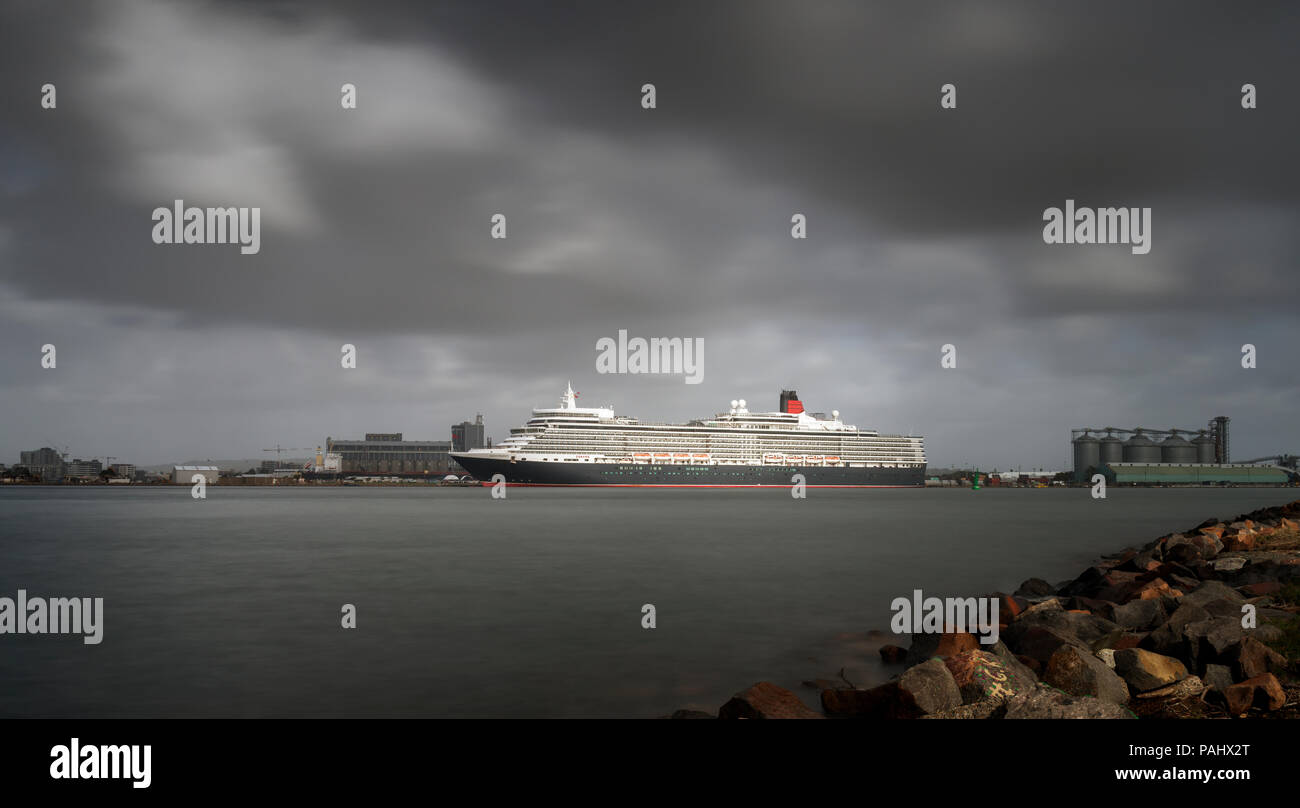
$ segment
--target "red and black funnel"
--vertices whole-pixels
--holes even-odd
[[[797,392],[792,390],[782,390],[780,398],[780,412],[784,413],[797,414],[804,412],[804,408],[802,404],[798,399]]]

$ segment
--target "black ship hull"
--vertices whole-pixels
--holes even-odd
[[[508,485],[535,486],[681,487],[792,487],[794,475],[801,474],[807,487],[922,487],[926,468],[782,466],[703,465],[669,464],[511,461],[506,459],[457,455],[454,459],[472,475],[486,485],[490,485],[494,475],[501,474]]]

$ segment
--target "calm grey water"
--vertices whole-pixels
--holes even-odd
[[[860,686],[886,678],[868,630],[888,628],[890,600],[918,588],[939,596],[1009,591],[1028,576],[1069,579],[1098,556],[1192,524],[1298,498],[1295,489],[1111,490],[1107,500],[1094,501],[1087,490],[813,490],[800,502],[781,490],[511,489],[507,500],[492,500],[487,489],[209,488],[206,501],[192,500],[188,488],[8,488],[0,489],[0,596],[104,596],[104,642],[92,647],[70,636],[0,636],[0,716],[656,716],[687,705],[716,710],[734,691],[766,678],[792,688],[816,705],[816,692],[799,683],[840,671]],[[357,604],[358,628],[340,628],[340,607]],[[657,629],[641,629],[641,605],[657,606]]]

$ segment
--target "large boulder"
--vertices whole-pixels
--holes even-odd
[[[1188,671],[1185,665],[1178,659],[1137,648],[1118,650],[1114,653],[1115,671],[1128,685],[1131,692],[1139,693],[1160,688],[1174,683],[1188,677]]]
[[[1204,607],[1207,603],[1217,600],[1227,600],[1239,606],[1245,599],[1242,595],[1229,585],[1217,580],[1208,580],[1201,583],[1199,587],[1183,597],[1181,603],[1185,605],[1190,604]]]
[[[781,719],[785,718],[814,719],[824,718],[824,716],[809,708],[792,692],[773,683],[764,681],[756,684],[732,697],[719,711],[719,719]]]
[[[1086,696],[1072,696],[1046,685],[1040,684],[1015,696],[1007,702],[1005,715],[1006,719],[1047,719],[1078,718],[1095,719],[1099,718],[1114,719],[1136,718],[1130,710],[1117,704]]]
[[[1228,557],[1217,558],[1209,564],[1216,573],[1227,574],[1237,572],[1246,566],[1247,562],[1245,558],[1238,556],[1226,556]]]
[[[1020,584],[1020,585],[1013,594],[1016,596],[1030,598],[1052,596],[1055,592],[1055,588],[1050,584],[1044,580],[1039,578],[1030,578]]]
[[[1034,656],[1022,649],[1021,640],[1034,628],[1046,629],[1067,642],[1089,648],[1103,647],[1106,641],[1123,633],[1122,629],[1113,622],[1097,615],[1059,609],[1046,609],[1038,610],[1031,608],[1007,628],[1005,639],[1008,645],[1019,653]]]
[[[898,683],[900,690],[909,694],[912,700],[924,714],[936,713],[960,706],[963,702],[961,691],[943,659],[933,658],[909,669],[900,676]]]
[[[1245,636],[1236,647],[1232,668],[1233,673],[1238,680],[1248,680],[1269,673],[1281,673],[1287,669],[1287,659],[1252,636]]]
[[[1037,664],[1040,671],[1043,666],[1035,660],[1015,654],[1003,641],[999,641],[990,646],[982,646],[981,650],[996,656],[1003,665],[1013,674],[1028,681],[1038,680],[1038,676],[1031,664]]]
[[[986,701],[1003,702],[1038,683],[1031,673],[1027,675],[1006,665],[994,654],[979,650],[965,652],[947,659],[945,663],[959,689],[964,704]]]
[[[1155,629],[1163,623],[1167,616],[1162,602],[1157,599],[1137,599],[1126,603],[1115,605],[1111,610],[1110,619],[1120,627],[1131,630],[1148,630]]]
[[[1062,645],[1076,645],[1083,647],[1076,639],[1041,626],[1033,626],[1024,631],[1017,633],[1016,650],[1018,654],[1034,661],[1037,665],[1038,670],[1044,669],[1050,658]]]
[[[1047,611],[1059,611],[1065,608],[1061,598],[1053,597],[1048,598],[1028,604],[1018,619],[1027,615],[1035,615]]]
[[[952,675],[941,658],[932,658],[909,669],[896,679],[868,690],[827,688],[821,692],[822,709],[828,716],[846,718],[899,719],[919,718],[929,714],[946,711],[963,704],[961,694]]]
[[[1052,655],[1042,677],[1043,681],[1072,696],[1090,696],[1116,704],[1126,704],[1130,696],[1127,684],[1103,660],[1083,649],[1065,644]]]
[[[1165,624],[1179,633],[1188,624],[1210,619],[1210,613],[1195,603],[1187,602],[1185,597],[1170,615]]]
[[[1164,624],[1156,628],[1140,641],[1140,647],[1160,654],[1191,660],[1194,655],[1183,630],[1190,624],[1211,620],[1212,616],[1203,608],[1195,604],[1183,603],[1174,610]]]
[[[1164,554],[1166,560],[1186,566],[1192,566],[1204,563],[1211,557],[1206,555],[1203,548],[1182,537],[1176,537],[1180,542],[1171,546],[1167,544]]]
[[[1286,695],[1280,683],[1273,674],[1267,673],[1230,686],[1222,693],[1229,712],[1233,715],[1242,715],[1252,706],[1263,710],[1278,710],[1286,704]]]
[[[1206,668],[1204,679],[1205,684],[1213,691],[1221,693],[1234,684],[1234,680],[1231,669],[1227,666],[1215,664],[1209,664]]]
[[[1101,566],[1093,566],[1086,569],[1077,577],[1060,588],[1057,593],[1064,596],[1093,595],[1107,585],[1105,579],[1107,574],[1110,570]]]
[[[1179,655],[1192,669],[1199,673],[1204,671],[1206,664],[1232,664],[1237,656],[1238,647],[1244,635],[1239,619],[1232,617],[1218,617],[1185,626],[1183,630],[1185,641],[1185,653]]]
[[[1223,543],[1220,537],[1221,531],[1217,534],[1213,531],[1198,530],[1182,535],[1181,540],[1198,548],[1202,557],[1208,560],[1216,557],[1223,550]],[[1172,544],[1179,539],[1171,539]]]

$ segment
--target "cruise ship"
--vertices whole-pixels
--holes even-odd
[[[580,407],[570,383],[556,408],[534,408],[532,418],[498,446],[450,454],[472,476],[488,486],[498,474],[510,485],[553,486],[692,487],[791,487],[798,473],[808,487],[923,487],[926,462],[922,436],[885,435],[843,423],[838,414],[806,413],[795,391],[782,391],[777,412],[749,412],[745,400],[732,401],[729,410],[708,418],[680,424],[649,423],[617,414],[609,407]]]

